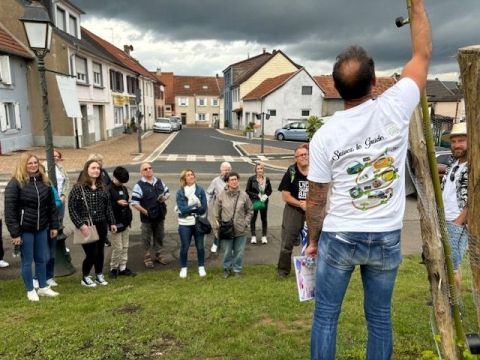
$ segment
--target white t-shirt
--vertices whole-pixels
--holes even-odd
[[[336,112],[327,123],[316,132],[311,142],[309,151],[310,161],[308,179],[313,182],[322,183],[331,183],[330,201],[323,227],[324,231],[373,232],[391,231],[401,229],[405,205],[405,163],[408,144],[408,127],[410,118],[419,101],[420,94],[418,87],[414,81],[408,78],[403,78],[375,100],[369,100],[351,109]]]
[[[458,160],[451,165],[449,173],[443,176],[447,176],[442,193],[444,204],[445,213],[445,217],[447,221],[452,221],[456,219],[460,214],[462,210],[458,207],[457,194],[456,183],[459,178],[461,173],[466,165],[466,162],[459,165]],[[450,176],[453,170],[458,164],[458,167],[454,175],[454,181],[450,181]]]

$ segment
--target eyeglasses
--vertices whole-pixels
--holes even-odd
[[[148,168],[143,168],[142,171],[145,171],[150,170],[153,168],[151,167],[146,167]]]
[[[455,179],[455,175],[459,168],[459,165],[455,165],[457,166],[453,167],[452,172],[451,170],[450,176],[449,178],[452,183]]]
[[[294,156],[297,158],[304,157],[308,157],[308,153],[304,153]]]

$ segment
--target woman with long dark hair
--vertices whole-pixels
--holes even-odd
[[[82,265],[82,278],[81,285],[88,287],[94,287],[97,285],[108,285],[103,274],[104,252],[105,242],[109,228],[114,234],[116,231],[115,221],[108,191],[101,179],[101,165],[95,160],[89,160],[85,164],[77,183],[73,186],[68,199],[68,206],[70,217],[73,223],[82,233],[87,238],[90,234],[90,230],[88,225],[91,219],[98,232],[99,240],[94,242],[82,245],[86,256]],[[89,275],[93,266],[96,276],[94,281]]]
[[[38,301],[40,296],[55,297],[58,293],[50,289],[46,282],[47,242],[48,235],[53,238],[57,236],[58,224],[58,216],[53,193],[47,176],[44,171],[39,165],[38,157],[30,153],[23,153],[17,163],[15,171],[5,190],[5,216],[6,224],[12,240],[12,244],[20,249],[21,261],[21,274],[27,290],[27,298],[31,301]],[[32,268],[34,260],[40,288],[36,292],[33,285]]]

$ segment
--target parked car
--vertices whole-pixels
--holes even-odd
[[[435,147],[435,153],[437,161],[437,169],[440,179],[446,171],[447,166],[451,159],[452,154],[450,148],[440,147]],[[405,186],[405,191],[407,196],[416,194],[416,190],[411,176],[409,171],[406,167]],[[411,158],[410,151],[407,155],[409,159]],[[406,165],[408,166],[408,162]]]
[[[175,120],[178,124],[179,130],[183,129],[182,128],[182,121],[180,117],[176,116],[171,116],[170,119],[175,119]]]
[[[308,138],[306,130],[306,121],[295,121],[297,122],[292,122],[285,125],[281,128],[276,130],[274,135],[277,140],[291,140],[308,141]]]
[[[180,126],[177,120],[173,118],[169,118],[169,120],[172,126],[172,130],[174,131],[178,131],[180,130]]]
[[[171,133],[173,130],[172,124],[169,118],[157,118],[153,126],[153,132],[162,132]]]

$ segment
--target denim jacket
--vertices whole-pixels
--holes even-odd
[[[205,192],[202,187],[196,184],[195,194],[200,200],[202,206],[193,205],[189,206],[187,197],[185,195],[183,187],[178,190],[176,194],[176,201],[178,216],[181,217],[185,217],[189,216],[193,214],[202,215],[206,213],[207,209],[207,201]]]

